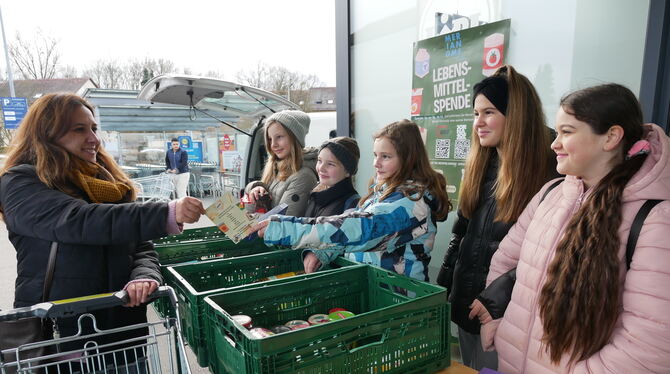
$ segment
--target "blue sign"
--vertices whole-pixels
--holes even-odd
[[[6,129],[17,129],[19,124],[23,119],[28,109],[27,98],[8,97],[1,97],[0,101],[2,105],[2,111],[3,115],[4,125]]]
[[[191,137],[187,136],[180,136],[179,138],[180,148],[186,151],[188,155],[188,161],[199,162],[203,162],[202,143],[201,141],[192,141]],[[171,149],[171,142],[167,142],[167,150]]]

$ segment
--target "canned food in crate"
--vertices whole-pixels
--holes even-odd
[[[283,325],[278,325],[270,328],[270,329],[273,333],[278,334],[292,331],[291,328],[288,327]]]
[[[339,320],[348,318],[354,316],[355,314],[349,311],[345,310],[339,310],[329,314],[328,317],[332,320]]]
[[[312,325],[320,324],[328,322],[330,322],[330,319],[328,315],[324,314],[314,314],[308,318],[308,322]]]
[[[252,334],[253,338],[263,338],[268,337],[273,335],[275,334],[271,331],[267,329],[263,328],[253,328],[248,331]]]
[[[296,330],[308,327],[311,325],[306,321],[302,320],[293,320],[286,323],[285,326],[289,327],[292,330]]]
[[[231,318],[236,322],[248,329],[252,327],[252,318],[246,315],[233,315]]]

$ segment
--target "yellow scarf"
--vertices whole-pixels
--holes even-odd
[[[131,187],[122,182],[117,182],[113,176],[102,166],[98,164],[93,164],[85,162],[81,162],[75,175],[74,183],[84,191],[92,202],[97,203],[106,203],[125,202],[123,200],[128,198]]]

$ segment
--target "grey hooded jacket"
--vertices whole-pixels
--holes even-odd
[[[300,217],[304,215],[306,210],[310,194],[312,190],[317,184],[317,177],[315,169],[318,153],[318,149],[311,147],[305,149],[302,168],[296,173],[292,175],[284,181],[276,180],[271,182],[269,186],[259,181],[250,182],[244,190],[247,195],[255,186],[263,186],[270,194],[272,201],[272,208],[282,203],[286,203],[288,207],[285,215],[296,216]]]

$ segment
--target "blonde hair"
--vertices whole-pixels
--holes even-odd
[[[74,94],[57,93],[43,96],[32,104],[12,140],[5,164],[0,171],[0,176],[4,175],[12,167],[23,164],[34,165],[39,179],[50,188],[59,190],[72,196],[78,196],[73,187],[73,181],[77,172],[81,171],[81,161],[56,142],[70,130],[72,113],[82,106],[94,113],[94,107],[84,99]],[[117,182],[121,182],[129,186],[134,186],[128,177],[100,144],[96,157],[96,163],[104,167],[113,177]],[[131,188],[132,193],[131,200],[135,200],[136,194],[135,190]]]
[[[496,213],[495,220],[503,222],[515,222],[530,200],[540,189],[550,176],[554,167],[550,130],[546,127],[540,99],[531,82],[508,64],[498,69],[494,75],[507,79],[508,85],[508,103],[505,118],[505,128],[499,145],[500,153],[500,165],[495,186]],[[460,188],[459,207],[465,217],[470,218],[478,206],[480,197],[482,183],[492,152],[497,152],[496,147],[482,147],[474,125],[471,137],[471,148],[466,161],[463,183]]]
[[[268,186],[272,181],[277,180],[284,181],[301,169],[303,164],[303,149],[294,134],[278,121],[265,122],[264,128],[265,140],[265,147],[268,155],[268,159],[264,168],[261,182]],[[288,156],[284,159],[279,159],[272,151],[268,131],[272,124],[278,124],[285,130],[290,140],[291,145]]]

